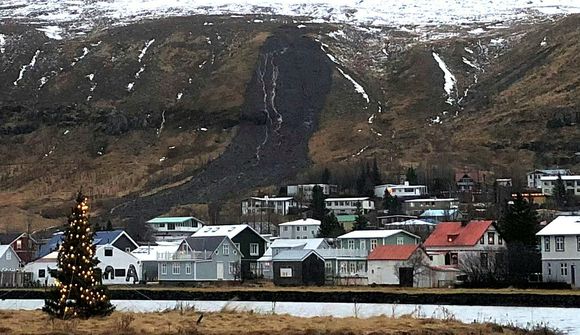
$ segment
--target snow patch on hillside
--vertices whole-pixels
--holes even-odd
[[[40,53],[40,50],[37,50],[29,63],[29,64],[24,65],[22,66],[18,77],[13,83],[14,86],[18,86],[18,82],[22,79],[25,72],[29,69],[35,66],[37,59]]]
[[[435,60],[444,74],[444,78],[445,82],[444,85],[444,89],[447,94],[448,98],[446,102],[451,105],[452,105],[455,100],[452,95],[455,90],[456,92],[456,85],[457,81],[454,75],[450,71],[445,63],[437,53],[433,52],[432,54]]]
[[[1,34],[0,35],[0,53],[3,54],[5,53],[6,38],[5,35]]]
[[[143,58],[146,54],[148,49],[155,41],[155,39],[152,39],[147,42],[146,42],[144,47],[141,51],[139,57],[138,55],[138,59],[139,63],[141,63]]]
[[[62,33],[63,35],[63,30],[61,27],[57,26],[46,26],[41,28],[37,28],[37,30],[45,33],[45,34],[49,39],[62,40],[63,38]]]
[[[368,103],[366,104],[370,103],[370,100],[368,95],[362,85],[361,85],[356,81],[349,75],[343,71],[340,67],[337,67],[337,70],[348,80],[352,83],[356,92],[362,95],[363,99]]]

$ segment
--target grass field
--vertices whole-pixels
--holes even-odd
[[[411,335],[428,334],[432,335],[479,334],[556,334],[550,330],[542,328],[529,331],[513,327],[490,324],[465,324],[455,321],[451,315],[444,320],[416,318],[412,315],[395,318],[384,316],[365,319],[351,318],[334,318],[326,317],[302,318],[285,315],[261,315],[250,312],[243,313],[227,310],[217,313],[204,314],[201,322],[196,324],[201,314],[193,310],[186,309],[152,313],[130,313],[116,312],[108,317],[85,320],[64,320],[52,319],[41,311],[0,311],[0,334],[119,334],[123,335],[144,334],[174,334],[179,335],[212,334],[234,334],[238,335],[249,334],[257,335],[298,334],[331,334],[335,335],[346,334],[352,335],[365,334],[404,334]]]

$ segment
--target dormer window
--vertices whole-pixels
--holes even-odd
[[[447,236],[447,241],[450,243],[454,241],[458,236],[457,234],[451,234]]]

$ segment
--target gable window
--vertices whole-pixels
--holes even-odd
[[[280,268],[280,277],[283,278],[291,278],[292,276],[292,268]]]
[[[10,260],[12,259],[12,255],[11,251],[7,251],[6,254],[6,260]]]
[[[250,246],[250,255],[253,256],[258,256],[259,254],[259,244],[257,243],[251,243]]]
[[[490,245],[494,245],[495,243],[495,233],[491,232],[489,232],[488,235],[488,244]]]
[[[167,265],[166,263],[162,263],[161,266],[161,274],[166,275],[167,273]]]
[[[16,243],[16,249],[18,250],[22,249],[22,242],[21,240],[17,240]]]
[[[563,276],[567,276],[568,274],[568,264],[566,263],[562,263],[560,264],[561,266],[561,275]]]
[[[479,242],[480,244],[484,244],[485,243],[485,239],[484,235],[482,235]]]
[[[223,249],[222,251],[223,255],[229,255],[229,246],[228,244],[224,244],[222,248]]]
[[[111,248],[105,248],[104,252],[104,256],[108,257],[112,257],[113,255],[113,249]]]
[[[354,240],[348,240],[348,249],[354,249],[355,245],[355,244]]]
[[[373,250],[377,247],[377,239],[371,239],[370,244],[370,249]]]
[[[131,252],[131,248],[130,247],[126,247],[125,250],[125,252],[130,253]]]
[[[191,275],[191,263],[186,263],[185,266],[185,273],[189,275],[190,273]]]
[[[172,274],[175,275],[179,275],[180,273],[180,263],[176,262],[172,264]]]
[[[549,236],[545,236],[544,239],[544,251],[549,252],[550,250],[550,238]]]
[[[397,237],[396,244],[399,245],[403,245],[404,243],[404,237]]]
[[[563,252],[565,249],[564,241],[564,237],[562,236],[556,236],[555,239],[555,243],[556,245],[555,250],[558,252]]]

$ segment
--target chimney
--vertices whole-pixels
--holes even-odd
[[[468,225],[469,221],[470,220],[464,219],[462,219],[461,222],[461,226],[464,227]]]

